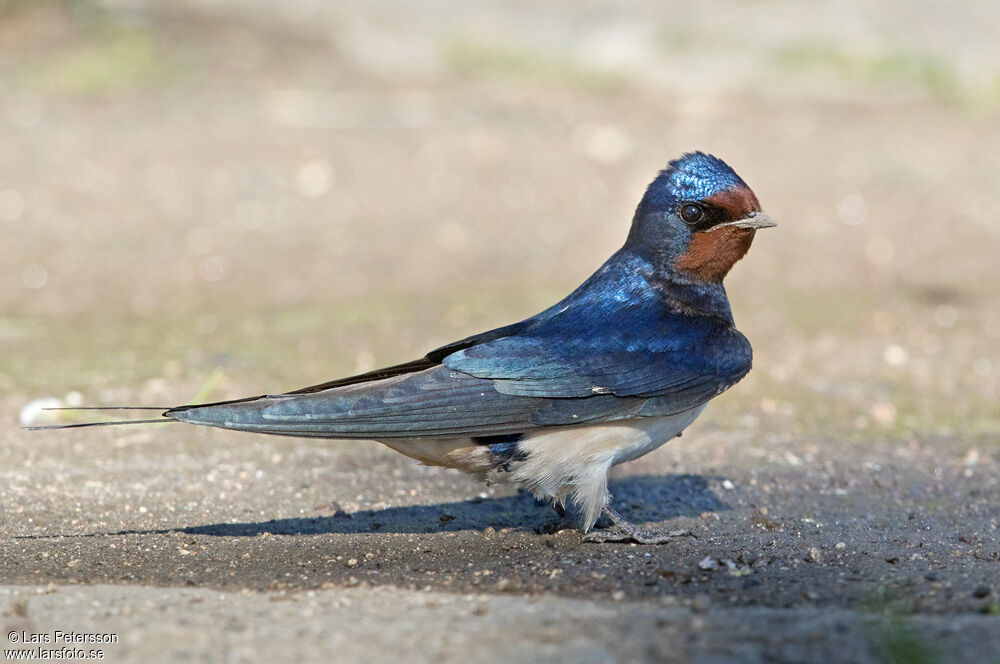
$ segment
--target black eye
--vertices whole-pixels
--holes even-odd
[[[680,215],[683,221],[689,225],[693,225],[699,222],[704,217],[704,211],[698,204],[686,204],[681,208]]]

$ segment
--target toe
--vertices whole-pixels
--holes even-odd
[[[631,541],[632,537],[628,534],[617,530],[608,529],[606,530],[595,530],[583,536],[582,541],[589,543],[598,543],[621,542]]]

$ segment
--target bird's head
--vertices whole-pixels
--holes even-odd
[[[746,254],[758,229],[777,225],[770,217],[762,212],[756,196],[743,180],[722,159],[700,152],[686,154],[670,163],[648,187],[636,211],[626,246],[656,258],[656,262],[671,272],[696,281],[721,282],[736,262]]]

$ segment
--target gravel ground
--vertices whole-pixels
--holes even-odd
[[[683,15],[662,3],[634,3],[626,12],[583,1],[570,21],[556,9],[475,2],[418,14],[405,3],[377,2],[362,10],[306,0],[265,3],[187,1],[178,3],[0,3],[0,414],[0,623],[25,634],[72,630],[118,634],[107,661],[349,660],[480,660],[744,662],[1000,662],[1000,374],[999,207],[995,156],[1000,150],[1000,50],[987,28],[997,11],[986,1],[943,13],[932,3],[848,3],[816,22],[795,2],[762,9],[729,2]],[[285,390],[409,359],[455,338],[530,315],[568,292],[621,243],[642,188],[666,160],[696,147],[720,154],[744,176],[781,227],[761,236],[728,281],[736,320],[755,347],[755,369],[674,443],[614,471],[612,489],[627,518],[694,533],[668,545],[586,544],[553,510],[505,487],[486,487],[451,471],[420,466],[373,443],[269,438],[174,425],[45,433],[19,430],[28,402],[173,404]]]
[[[408,591],[395,588],[342,588],[293,594],[222,593],[203,589],[134,588],[99,585],[32,590],[0,587],[0,597],[31,608],[11,623],[25,631],[42,630],[54,623],[67,632],[115,635],[116,642],[69,647],[103,651],[107,661],[329,661],[333,652],[337,661],[397,662],[403,652],[425,661],[466,661],[471,653],[486,661],[591,662],[632,661],[737,663],[819,661],[865,664],[886,661],[924,661],[899,658],[921,653],[913,649],[916,631],[933,636],[946,653],[962,652],[962,656],[947,661],[984,662],[995,655],[998,641],[994,619],[982,616],[914,617],[904,629],[897,619],[847,610],[790,610],[715,608],[707,602],[688,607],[672,603],[569,599],[553,595],[530,598],[481,593],[464,594]],[[786,637],[779,640],[770,635],[777,630]],[[198,629],[207,622],[215,629]]]

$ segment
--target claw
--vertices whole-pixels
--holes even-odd
[[[629,522],[610,506],[605,506],[602,511],[614,523],[614,528],[590,532],[583,537],[582,541],[587,543],[632,542],[640,544],[653,545],[664,544],[676,538],[686,536],[697,537],[691,530],[682,529],[666,532],[644,532],[640,530],[633,524]]]
[[[608,529],[606,530],[593,531],[583,537],[582,541],[588,543],[631,542],[647,545],[657,545],[666,543],[676,538],[688,536],[696,538],[696,536],[692,531],[683,529],[666,532],[644,532],[637,530],[631,534],[618,529]]]
[[[627,542],[632,539],[630,535],[621,531],[615,529],[594,530],[582,537],[582,542],[589,543]]]

